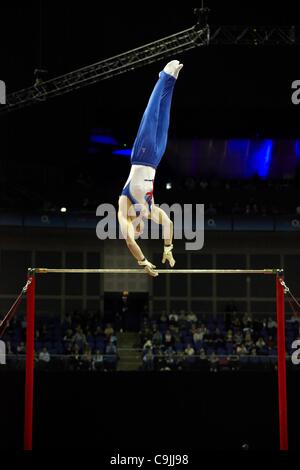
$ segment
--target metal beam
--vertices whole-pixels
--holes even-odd
[[[226,25],[222,26],[211,26],[210,31],[210,45],[225,45],[264,46],[270,45],[283,46],[287,46],[300,45],[300,26],[281,26],[283,27],[275,26],[245,26]]]
[[[0,113],[6,113],[35,103],[42,102],[50,98],[68,93],[75,90],[124,73],[160,60],[208,43],[209,39],[209,31],[208,27],[200,29],[196,26],[132,50],[94,64],[41,83],[37,85],[12,93],[7,96],[7,104],[0,107]]]
[[[282,270],[274,268],[276,269],[160,269],[154,270],[160,274],[256,274],[273,275],[277,274],[282,273]],[[80,274],[136,274],[147,273],[142,269],[101,269],[67,268],[29,268],[28,272],[30,275],[35,273],[38,274],[59,273],[61,274],[65,273],[74,274],[82,273]]]
[[[198,24],[190,28],[124,53],[74,71],[53,79],[46,81],[25,89],[9,94],[6,100],[6,105],[0,106],[0,115],[33,104],[43,102],[53,97],[62,95],[109,78],[134,70],[139,67],[153,63],[170,56],[179,53],[204,45],[242,45],[246,46],[277,45],[300,45],[300,26],[239,26],[229,25],[208,27],[207,25],[201,28]]]

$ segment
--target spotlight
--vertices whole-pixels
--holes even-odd
[[[64,213],[67,212],[67,208],[65,207],[61,207],[60,212]]]
[[[172,183],[171,182],[167,182],[166,185],[166,189],[168,190],[172,189]]]

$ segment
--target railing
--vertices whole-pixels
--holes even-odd
[[[72,365],[82,365],[82,370],[86,369],[95,370],[110,363],[116,365],[120,361],[127,364],[139,362],[140,366],[146,365],[143,359],[143,349],[134,349],[120,348],[117,354],[101,354],[102,360],[96,362],[94,356],[88,360],[82,355],[78,355],[78,360],[74,360],[74,355],[56,354],[50,354],[50,361],[45,361],[36,357],[35,364],[37,368],[50,369],[72,369]],[[169,355],[152,354],[151,360],[147,361],[149,364],[157,360],[161,360],[170,364],[173,360],[175,365],[183,363],[205,364],[209,367],[216,365],[221,370],[234,363],[241,368],[248,365],[259,366],[265,366],[276,365],[278,359],[277,355],[258,354],[254,355],[232,354],[223,355],[215,354],[217,362],[213,362],[210,355],[203,356],[199,354],[187,355],[174,352],[173,354]],[[4,368],[15,369],[21,369],[25,368],[25,354],[6,354],[6,365],[2,365],[0,369]],[[287,353],[286,358],[287,364],[293,365],[291,360],[292,356]],[[126,352],[126,357],[121,358],[123,352]],[[294,366],[295,370],[298,368]]]

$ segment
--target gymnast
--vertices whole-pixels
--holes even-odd
[[[131,171],[119,199],[118,218],[122,234],[132,255],[150,276],[157,276],[156,266],[146,259],[141,249],[134,238],[142,234],[144,225],[143,219],[150,219],[157,223],[162,225],[163,229],[164,248],[163,252],[162,263],[168,262],[171,268],[176,264],[172,253],[173,247],[173,223],[165,212],[154,204],[153,189],[155,174],[166,148],[167,142],[172,96],[177,77],[183,65],[177,60],[171,60],[159,74],[159,78],[152,92],[141,122],[133,147],[131,155]]]

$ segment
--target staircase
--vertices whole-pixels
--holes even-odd
[[[125,332],[121,333],[118,333],[117,337],[118,339],[118,349],[119,359],[117,367],[117,371],[122,371],[138,370],[141,364],[141,355],[139,351],[135,351],[134,349],[138,343],[138,333],[132,332]]]

